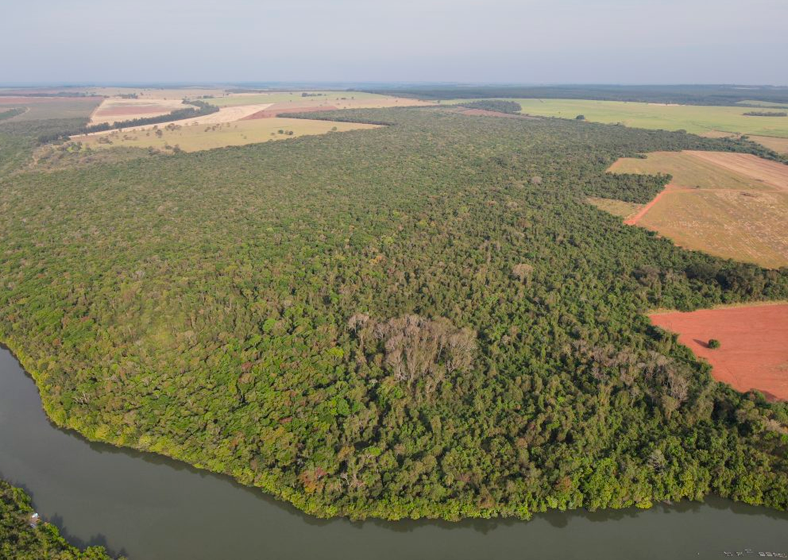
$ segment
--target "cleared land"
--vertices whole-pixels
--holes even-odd
[[[586,200],[598,208],[616,216],[628,219],[634,215],[646,205],[627,202],[619,200],[606,198],[594,197],[590,197]]]
[[[184,125],[173,123],[166,126],[161,125],[155,130],[116,131],[103,135],[92,135],[74,139],[92,148],[97,149],[120,147],[153,148],[163,150],[170,150],[177,147],[184,151],[190,152],[230,146],[235,146],[279,140],[308,135],[314,135],[360,129],[376,128],[376,125],[290,118],[267,118],[226,123],[206,124],[190,124]]]
[[[138,99],[109,98],[104,100],[91,116],[90,124],[112,123],[127,120],[165,115],[177,110],[190,107],[178,99],[152,98]]]
[[[750,139],[763,145],[779,154],[788,155],[788,138],[782,138],[762,136],[749,136]]]
[[[770,172],[773,179],[779,183],[779,177],[788,171],[788,166],[765,160],[749,154],[686,151],[682,152],[651,152],[644,158],[622,158],[615,162],[608,170],[614,173],[650,174],[672,174],[672,184],[683,187],[710,189],[762,189],[770,190],[773,186],[757,181],[763,173],[759,169],[764,165]],[[737,173],[731,168],[727,162],[742,161]]]
[[[224,124],[239,121],[255,113],[263,110],[269,107],[269,105],[261,104],[255,105],[227,107],[221,109],[217,112],[206,115],[172,122],[172,124],[180,126],[199,125],[209,125]],[[155,129],[160,129],[168,125],[165,123],[159,123],[125,128],[120,130],[123,132],[136,132],[147,131]],[[113,130],[90,133],[72,137],[73,140],[84,141],[90,137],[103,136],[117,133]]]
[[[695,134],[720,133],[731,133],[788,138],[788,119],[743,116],[753,108],[734,106],[704,106],[585,100],[551,99],[515,99],[522,107],[522,113],[537,116],[573,119],[582,114],[587,120],[597,122],[649,129],[682,130]],[[462,100],[454,100],[447,103],[456,103]]]
[[[697,355],[707,360],[713,367],[712,374],[716,380],[729,384],[738,391],[759,390],[772,400],[788,400],[788,304],[767,305],[704,310],[687,313],[676,312],[651,314],[650,318],[653,323],[662,328],[679,334],[679,342],[689,347]],[[710,339],[720,340],[721,347],[713,350],[707,344]]]
[[[655,152],[644,159],[626,158],[619,160],[610,168],[610,172],[655,174],[668,173],[673,176],[672,183],[651,202],[635,213],[624,215],[621,211],[612,213],[626,217],[625,224],[643,226],[673,240],[677,245],[715,255],[774,268],[788,266],[788,229],[785,224],[788,213],[788,166],[758,158],[748,154],[685,151],[687,152]],[[595,205],[609,211],[604,205]]]
[[[773,137],[769,136],[749,135],[745,138],[758,143],[774,151],[779,154],[788,155],[788,138]],[[701,134],[701,136],[709,138],[739,138],[743,135],[736,133],[718,131],[711,131],[706,133]]]
[[[686,151],[685,153],[735,173],[743,177],[750,178],[765,185],[788,191],[788,165],[760,158],[751,154],[715,152],[697,151]]]

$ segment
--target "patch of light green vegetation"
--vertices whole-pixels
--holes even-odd
[[[710,133],[714,131],[780,137],[788,137],[788,121],[766,117],[745,116],[746,108],[731,106],[710,106],[676,105],[630,102],[586,100],[549,99],[515,99],[522,107],[522,113],[537,116],[573,119],[582,114],[588,121],[609,124],[620,124],[630,127],[667,130],[683,130],[696,134]],[[459,99],[443,103],[459,103]]]

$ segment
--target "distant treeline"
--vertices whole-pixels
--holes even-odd
[[[788,113],[784,112],[766,111],[751,111],[742,114],[745,116],[749,116],[770,117],[784,117],[788,116]]]
[[[0,112],[0,121],[12,118],[21,114],[25,112],[25,107],[20,107],[18,108],[14,108]]]
[[[557,99],[584,99],[637,102],[670,103],[701,105],[734,105],[743,101],[757,101],[779,103],[788,103],[788,87],[757,86],[747,87],[724,85],[627,86],[611,85],[522,86],[507,85],[491,86],[430,86],[424,85],[380,88],[363,90],[374,93],[436,100],[466,98],[534,98]]]
[[[461,106],[472,109],[479,109],[511,114],[516,114],[520,112],[522,108],[520,104],[512,101],[490,100],[479,100],[481,101],[476,101],[465,103]]]
[[[190,100],[183,103],[195,106],[176,110],[165,115],[127,120],[111,123],[103,123],[95,125],[88,125],[75,129],[44,134],[38,137],[38,142],[42,144],[59,141],[75,135],[132,127],[171,122],[208,115],[219,111],[218,107],[199,100]]]

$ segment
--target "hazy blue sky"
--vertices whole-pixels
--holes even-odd
[[[0,0],[0,83],[46,82],[185,81],[444,81],[548,83],[738,83],[788,85],[788,0],[404,0],[381,2],[373,0],[101,0]]]

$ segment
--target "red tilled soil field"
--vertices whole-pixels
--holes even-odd
[[[282,114],[290,114],[306,112],[317,112],[338,110],[337,107],[328,105],[312,106],[301,106],[296,104],[284,103],[280,103],[266,109],[245,117],[240,120],[253,120],[265,118],[274,118]]]
[[[708,361],[713,367],[712,375],[719,381],[730,384],[737,391],[759,390],[770,400],[788,401],[788,304],[762,305],[697,311],[688,313],[674,312],[651,314],[650,319],[654,324],[666,330],[679,334],[679,342],[689,347],[698,356]],[[720,340],[720,347],[716,349],[709,348],[708,343],[710,339]]]

